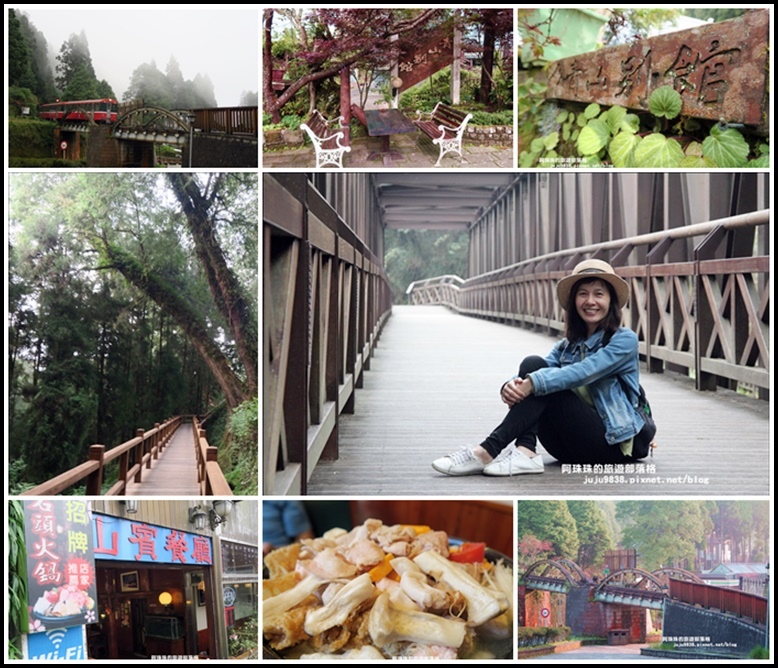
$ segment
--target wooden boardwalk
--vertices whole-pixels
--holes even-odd
[[[336,496],[389,496],[525,497],[644,496],[718,498],[729,496],[768,496],[770,492],[771,452],[769,402],[751,399],[728,391],[696,392],[691,381],[669,374],[640,374],[659,426],[656,455],[639,463],[638,470],[608,474],[568,471],[545,453],[545,474],[504,478],[483,476],[449,477],[435,472],[430,464],[433,459],[468,444],[479,443],[503,417],[506,410],[498,395],[501,384],[514,374],[520,360],[530,354],[547,354],[556,341],[545,334],[455,314],[442,306],[395,306],[364,377],[364,387],[356,392],[356,413],[340,417],[339,459],[319,462],[309,479],[308,495]]]
[[[194,442],[193,426],[191,422],[184,422],[176,431],[158,459],[153,461],[150,469],[143,468],[141,483],[128,483],[126,496],[185,496],[191,498],[200,496],[197,474],[196,456]]]

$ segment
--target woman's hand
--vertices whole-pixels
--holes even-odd
[[[508,406],[512,406],[520,402],[532,393],[534,389],[533,380],[529,377],[525,379],[518,378],[507,382],[503,387],[501,391],[501,398]]]

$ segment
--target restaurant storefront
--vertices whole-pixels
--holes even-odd
[[[227,515],[238,501],[216,506],[223,515],[216,514],[213,502],[163,501],[92,501],[56,499],[24,502],[30,618],[29,634],[25,636],[25,657],[31,659],[118,659],[137,660],[227,658],[230,654],[229,638],[249,620],[256,620],[258,608],[258,518],[256,502],[245,502],[241,512],[228,522]],[[227,540],[231,523],[239,540]]]

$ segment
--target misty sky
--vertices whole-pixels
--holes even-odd
[[[198,73],[209,76],[214,86],[215,96],[219,106],[237,106],[243,91],[257,92],[259,88],[259,11],[247,5],[194,6],[174,5],[118,5],[99,10],[93,5],[70,5],[68,9],[61,9],[56,5],[20,5],[9,6],[28,15],[34,27],[44,35],[53,58],[58,54],[62,45],[71,35],[85,31],[97,78],[108,82],[120,100],[128,88],[132,72],[143,63],[154,61],[158,69],[165,72],[171,56],[175,56],[185,80],[193,80]]]

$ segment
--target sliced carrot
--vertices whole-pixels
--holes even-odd
[[[391,554],[386,554],[383,561],[375,566],[369,571],[370,577],[372,582],[377,582],[387,576],[393,571],[391,561],[395,555]]]
[[[417,535],[431,531],[431,527],[424,525],[401,525],[404,527],[408,527],[414,530]]]

